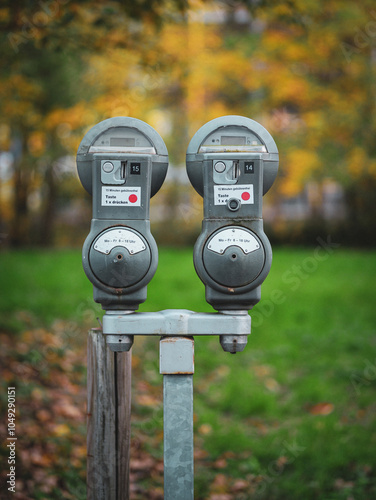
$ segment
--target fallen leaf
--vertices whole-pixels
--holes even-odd
[[[278,382],[274,379],[270,377],[269,377],[264,380],[264,384],[266,388],[272,392],[276,392],[279,390],[279,386]]]
[[[250,485],[249,486],[249,482],[243,479],[236,479],[231,489],[233,490],[231,491],[238,492],[243,491],[248,489]]]
[[[70,429],[68,425],[64,424],[59,424],[54,427],[53,432],[55,436],[64,436],[70,433]]]
[[[208,424],[203,424],[198,428],[198,432],[203,435],[207,435],[211,433],[212,431],[212,427]]]
[[[227,461],[223,458],[219,458],[213,463],[214,467],[219,469],[223,469],[227,467]]]
[[[158,407],[160,403],[159,399],[156,398],[148,394],[140,394],[136,396],[136,403],[142,406],[151,407]]]
[[[319,403],[315,405],[310,407],[308,411],[313,415],[327,415],[331,414],[334,410],[334,406],[332,403],[322,402],[324,403]]]

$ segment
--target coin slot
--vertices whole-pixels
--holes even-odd
[[[121,179],[125,179],[126,177],[126,167],[127,163],[126,161],[122,161],[121,164],[120,173],[120,177]]]
[[[233,164],[232,175],[234,180],[237,180],[240,174],[239,163],[238,161],[234,161]]]

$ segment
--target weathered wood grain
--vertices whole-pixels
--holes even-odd
[[[88,336],[87,405],[87,500],[129,500],[130,426],[131,402],[131,353],[114,353],[106,347],[105,339],[100,329],[91,329]]]

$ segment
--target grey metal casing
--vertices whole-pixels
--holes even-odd
[[[148,124],[138,119],[130,117],[114,117],[105,120],[97,124],[88,131],[83,138],[79,146],[77,153],[77,165],[79,177],[83,186],[89,194],[92,194],[92,177],[93,173],[92,166],[92,155],[89,151],[95,140],[103,134],[111,129],[122,127],[130,128],[139,131],[150,139],[156,151],[155,155],[153,155],[153,168],[151,184],[151,197],[155,195],[162,185],[167,174],[168,162],[168,154],[166,146],[160,135]]]
[[[188,146],[186,154],[187,174],[195,190],[202,196],[204,195],[204,171],[202,167],[202,162],[204,159],[204,154],[198,152],[203,141],[214,131],[219,131],[225,127],[231,126],[242,127],[251,131],[260,141],[265,147],[266,151],[262,153],[262,158],[264,162],[263,183],[263,195],[269,190],[275,179],[278,171],[279,161],[279,155],[277,146],[274,140],[268,131],[259,123],[249,118],[236,115],[229,115],[214,119],[208,122],[199,129],[192,138]]]
[[[272,249],[263,229],[262,210],[262,197],[270,188],[276,176],[278,168],[278,149],[270,134],[258,123],[247,118],[232,115],[215,119],[207,123],[194,135],[187,149],[187,172],[191,182],[197,192],[203,196],[204,204],[204,217],[201,233],[194,247],[194,263],[196,271],[205,286],[207,300],[216,310],[233,310],[250,309],[260,300],[262,284],[270,270],[272,258]]]
[[[94,300],[102,304],[104,310],[136,310],[146,299],[146,288],[155,273],[158,262],[158,250],[150,229],[149,213],[150,199],[160,188],[166,176],[168,164],[168,156],[167,149],[162,139],[154,129],[140,120],[127,117],[117,117],[102,121],[89,130],[80,144],[77,154],[77,166],[80,179],[84,187],[93,197],[92,205],[93,211],[90,232],[83,245],[82,257],[84,270],[94,288]]]

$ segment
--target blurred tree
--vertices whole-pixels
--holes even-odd
[[[52,229],[55,201],[57,192],[54,167],[56,160],[69,150],[72,141],[67,140],[72,129],[78,135],[102,110],[92,113],[86,104],[100,88],[90,87],[90,81],[86,77],[88,54],[101,54],[104,60],[107,54],[119,47],[142,47],[143,31],[151,31],[157,28],[165,18],[186,8],[186,0],[158,1],[121,1],[104,2],[49,0],[36,3],[25,0],[2,2],[0,9],[0,47],[2,55],[0,85],[0,149],[13,152],[13,175],[8,184],[12,183],[12,211],[0,210],[1,215],[10,217],[11,228],[9,238],[10,244],[17,246],[27,243],[48,244],[52,241]],[[33,213],[39,214],[39,218],[32,217]],[[63,120],[68,114],[71,119]]]
[[[354,243],[362,242],[376,243],[375,218],[369,217],[374,211],[376,199],[376,149],[374,137],[376,132],[376,11],[374,2],[366,0],[360,3],[332,0],[321,2],[307,2],[295,0],[288,2],[263,2],[271,7],[266,16],[265,11],[260,12],[260,18],[265,24],[259,46],[253,55],[259,66],[258,77],[266,95],[262,102],[269,113],[267,121],[271,131],[283,145],[282,158],[283,181],[279,185],[284,195],[294,195],[301,191],[305,183],[310,180],[320,183],[329,177],[340,183],[345,189],[348,205],[348,233],[354,235]]]
[[[349,0],[307,2],[303,0],[217,1],[184,0],[107,2],[52,0],[35,4],[25,0],[6,3],[0,10],[2,73],[0,80],[0,140],[3,151],[13,147],[15,154],[13,183],[15,188],[12,244],[23,244],[28,234],[39,235],[47,242],[52,218],[56,187],[54,183],[54,161],[67,151],[74,154],[85,128],[102,119],[117,115],[132,115],[146,120],[166,138],[172,163],[183,163],[187,143],[194,132],[209,119],[225,114],[242,114],[261,121],[275,137],[281,151],[281,175],[271,196],[296,196],[310,180],[320,185],[329,176],[346,188],[354,223],[367,226],[368,233],[376,233],[373,219],[367,215],[373,212],[376,177],[375,112],[376,11],[371,0],[356,4]],[[42,231],[31,230],[30,211],[39,207]],[[168,197],[171,204],[180,202],[173,197]]]

